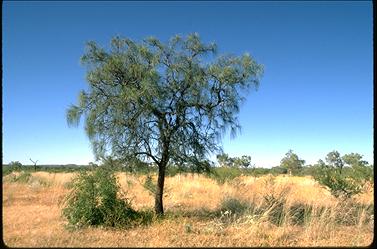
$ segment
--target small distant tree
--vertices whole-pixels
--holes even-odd
[[[229,165],[229,158],[228,154],[224,153],[220,154],[217,155],[217,159],[218,161],[220,166],[223,167],[228,167]]]
[[[251,165],[251,157],[246,155],[244,155],[240,157],[236,157],[235,159],[235,163],[236,167],[238,167],[246,169]]]
[[[30,160],[34,165],[34,170],[35,172],[37,168],[37,164],[38,160],[34,161],[30,158]]]
[[[357,153],[352,153],[348,154],[345,154],[342,158],[344,162],[344,164],[352,168],[352,172],[353,176],[363,180],[372,182],[374,180],[373,173],[373,166],[368,164],[368,162],[362,159],[363,156]]]
[[[368,181],[373,181],[373,168],[367,162],[362,160],[362,156],[357,153],[353,153],[347,154],[341,157],[339,152],[333,151],[327,154],[326,159],[327,165],[323,160],[319,160],[315,166],[317,170],[314,175],[314,178],[323,185],[329,188],[332,194],[336,197],[348,198],[361,192]],[[346,168],[343,166],[349,166]]]
[[[98,167],[98,164],[97,164],[93,162],[89,162],[88,166],[89,164],[89,167],[94,168]]]
[[[98,156],[108,154],[126,161],[134,160],[135,157],[146,162],[153,161],[158,167],[157,189],[155,195],[155,212],[163,215],[163,192],[166,168],[168,163],[181,164],[193,161],[204,161],[209,154],[220,152],[219,140],[228,128],[234,137],[239,127],[237,116],[240,106],[248,90],[259,85],[259,80],[263,69],[248,53],[241,56],[228,55],[219,57],[215,54],[216,44],[203,44],[197,34],[191,34],[185,39],[177,35],[165,44],[152,37],[139,43],[126,38],[117,37],[113,39],[109,51],[90,41],[82,61],[87,67],[88,91],[80,91],[78,105],[72,105],[67,112],[68,125],[78,125],[81,117],[85,116],[85,130],[93,146],[94,155]]]
[[[302,168],[305,163],[305,160],[300,159],[297,154],[293,153],[292,149],[291,151],[290,149],[285,155],[285,156],[281,161],[280,166],[287,169],[288,173],[291,174],[295,174],[299,172]]]
[[[336,168],[339,172],[341,175],[342,171],[343,167],[344,167],[344,163],[341,157],[339,152],[335,150],[333,151],[328,153],[326,157],[326,162],[332,167]]]
[[[321,159],[319,159],[317,163],[318,164],[313,165],[316,167],[327,167],[327,166],[323,160]]]
[[[342,159],[344,163],[345,164],[352,167],[362,166],[366,166],[368,163],[367,161],[361,160],[363,156],[357,153],[351,153],[349,154],[345,154],[342,158]]]
[[[216,156],[220,166],[224,167],[245,168],[245,169],[250,166],[251,162],[251,157],[249,156],[244,155],[241,157],[229,157],[229,155],[225,153],[223,153]]]

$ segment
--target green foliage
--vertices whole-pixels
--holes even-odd
[[[305,162],[305,160],[303,160],[299,159],[298,155],[292,152],[294,151],[290,150],[285,154],[285,156],[281,161],[281,167],[286,168],[290,173],[295,174],[299,173],[303,166]]]
[[[264,70],[248,53],[241,56],[220,56],[213,61],[208,61],[208,55],[215,54],[216,44],[205,44],[201,41],[197,33],[188,35],[185,39],[179,36],[173,37],[165,44],[153,37],[148,38],[139,43],[127,38],[116,37],[112,39],[109,51],[92,42],[88,42],[86,53],[81,57],[82,62],[88,69],[86,78],[89,85],[88,90],[79,92],[78,105],[71,105],[66,114],[68,124],[77,126],[82,116],[84,118],[86,132],[91,142],[95,156],[101,159],[109,155],[124,162],[130,163],[137,159],[146,162],[152,161],[158,165],[160,170],[165,171],[168,162],[181,165],[205,161],[207,155],[220,150],[219,142],[223,133],[229,128],[233,136],[239,128],[237,114],[248,90],[259,85],[259,80]],[[158,212],[162,213],[162,200],[156,202]],[[163,186],[158,186],[158,191],[163,191]],[[200,172],[207,168],[200,167]],[[163,193],[156,193],[156,198]]]
[[[283,174],[287,174],[288,172],[287,168],[283,167],[275,166],[277,167],[272,167],[270,171],[271,174],[276,175]]]
[[[9,163],[9,167],[10,167],[15,170],[20,170],[22,166],[22,164],[18,161],[12,161]]]
[[[244,155],[240,157],[229,157],[228,154],[224,153],[217,155],[217,159],[221,167],[230,167],[243,168],[247,169],[250,166],[251,162],[251,157],[246,155]]]
[[[353,153],[347,154],[341,157],[338,151],[333,151],[328,153],[326,157],[327,165],[321,159],[316,166],[317,170],[314,175],[314,178],[323,185],[329,188],[334,196],[348,198],[361,192],[364,186],[368,181],[373,182],[373,166],[367,164],[367,162],[362,160],[362,156],[357,153]]]
[[[5,176],[11,173],[14,169],[11,167],[7,165],[8,166],[4,165],[2,167],[2,175]]]
[[[238,158],[237,157],[236,164],[237,165],[239,166],[237,167],[242,167],[246,169],[247,168],[251,165],[251,157],[249,156],[243,155],[242,157]]]
[[[353,166],[352,169],[353,176],[354,178],[359,180],[360,181],[365,181],[374,182],[374,175],[373,166],[371,165],[356,165],[358,166]]]
[[[362,180],[373,182],[374,178],[373,165],[369,165],[366,161],[362,160],[362,155],[361,155],[357,153],[349,153],[351,154],[346,154],[342,157],[344,164],[350,167],[351,169],[349,174],[353,175],[353,177],[361,181],[364,181]]]
[[[330,166],[337,169],[341,174],[344,166],[344,163],[341,157],[339,152],[334,150],[334,151],[328,153],[326,157],[326,161],[328,164]]]
[[[254,168],[250,170],[246,171],[248,175],[252,175],[256,177],[269,174],[270,173],[272,173],[272,169],[267,168],[263,168],[257,167],[255,168]]]
[[[216,51],[216,44],[205,44],[200,41],[199,35],[195,33],[183,38],[177,35],[164,44],[154,37],[145,39],[141,42],[136,42],[127,38],[113,37],[108,51],[94,42],[88,42],[86,52],[82,57],[82,62],[88,69],[87,76],[88,90],[79,92],[78,105],[72,105],[67,111],[68,124],[77,126],[81,118],[84,117],[86,131],[96,156],[101,157],[108,151],[114,156],[128,161],[136,157],[142,160],[148,158],[159,164],[162,160],[163,149],[168,144],[170,162],[185,162],[190,157],[194,156],[200,160],[204,158],[207,152],[217,151],[219,137],[226,128],[230,128],[233,133],[239,126],[236,118],[244,93],[253,86],[257,87],[263,70],[248,53],[240,57],[232,56],[220,56],[212,62],[204,62],[204,58]]]
[[[213,168],[213,170],[208,174],[211,178],[216,180],[219,184],[223,184],[226,182],[228,182],[239,176],[241,176],[243,172],[240,169],[236,168],[219,167],[217,168]]]
[[[174,176],[180,173],[187,172],[188,170],[184,168],[181,168],[177,166],[173,165],[169,165],[166,170],[166,175],[171,177],[175,177]]]
[[[317,170],[317,166],[315,165],[307,165],[303,167],[302,168],[298,174],[296,175],[303,176],[314,176],[316,174]]]
[[[220,167],[226,167],[228,166],[230,162],[229,163],[229,158],[228,154],[224,153],[220,154],[219,154],[216,156],[219,163]]]
[[[344,163],[345,164],[352,167],[359,166],[366,166],[367,164],[367,162],[363,160],[361,160],[363,156],[357,153],[351,153],[349,154],[345,154],[342,158],[342,159]]]
[[[153,178],[149,175],[148,174],[143,185],[143,187],[147,190],[152,194],[154,195],[156,192],[157,187],[156,184],[153,183],[152,179]]]
[[[78,227],[92,225],[96,226],[99,225],[114,227],[130,227],[139,224],[145,224],[149,222],[152,216],[146,212],[136,212],[131,206],[131,201],[125,197],[124,193],[119,193],[120,189],[112,170],[106,167],[99,167],[92,172],[86,171],[82,171],[72,182],[72,188],[70,193],[65,200],[62,213],[64,217],[66,217],[70,225]]]
[[[329,188],[332,194],[336,197],[343,197],[348,198],[352,196],[361,192],[363,186],[361,181],[353,176],[354,175],[347,176],[343,174],[337,169],[334,168],[327,165],[320,165],[314,177],[319,183]]]

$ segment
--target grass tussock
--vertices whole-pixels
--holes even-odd
[[[134,175],[127,173],[117,173],[115,177],[121,191],[126,192],[132,208],[142,215],[144,220],[150,220],[147,224],[137,224],[128,229],[121,229],[99,226],[88,226],[73,230],[67,229],[68,220],[62,214],[62,203],[74,185],[72,181],[77,173],[56,173],[38,172],[27,174],[19,172],[9,174],[3,177],[3,232],[6,245],[16,247],[125,247],[129,246],[154,247],[175,247],[250,246],[254,247],[267,246],[294,246],[298,247],[311,246],[367,246],[373,241],[374,209],[373,186],[350,199],[344,200],[332,196],[328,189],[322,187],[310,177],[268,176],[256,177],[240,175],[220,183],[215,179],[201,175],[181,174],[166,178],[164,202],[166,216],[157,220],[149,210],[153,209],[153,199],[151,191],[157,176],[151,175],[149,181],[146,175]],[[36,181],[47,182],[36,187]]]

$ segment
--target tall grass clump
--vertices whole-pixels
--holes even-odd
[[[82,171],[72,182],[72,188],[64,202],[64,207],[62,213],[64,217],[68,220],[69,224],[76,227],[89,226],[96,226],[121,227],[125,228],[137,225],[149,223],[153,217],[152,212],[148,211],[139,212],[133,209],[130,201],[121,190],[112,169],[108,167],[99,167],[91,171]]]
[[[229,196],[228,196],[224,198],[220,204],[220,211],[225,212],[227,211],[232,213],[235,214],[242,214],[247,211],[251,208],[251,204],[245,202],[236,198]]]
[[[148,190],[150,194],[155,195],[157,187],[155,183],[153,181],[151,175],[147,175],[147,176],[143,184],[143,187],[147,190]]]

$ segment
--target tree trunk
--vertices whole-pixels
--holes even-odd
[[[168,162],[161,162],[161,163],[159,166],[158,176],[156,192],[155,197],[155,213],[159,215],[163,215],[164,214],[163,203],[163,192],[165,176],[165,170],[167,163]]]
[[[162,215],[164,214],[163,203],[163,193],[166,167],[168,163],[170,155],[169,154],[170,137],[166,135],[164,127],[164,123],[166,123],[163,116],[162,120],[160,119],[159,120],[158,125],[160,132],[161,137],[162,153],[160,162],[158,164],[158,177],[155,196],[155,213],[158,215]],[[156,115],[161,118],[161,114]]]

